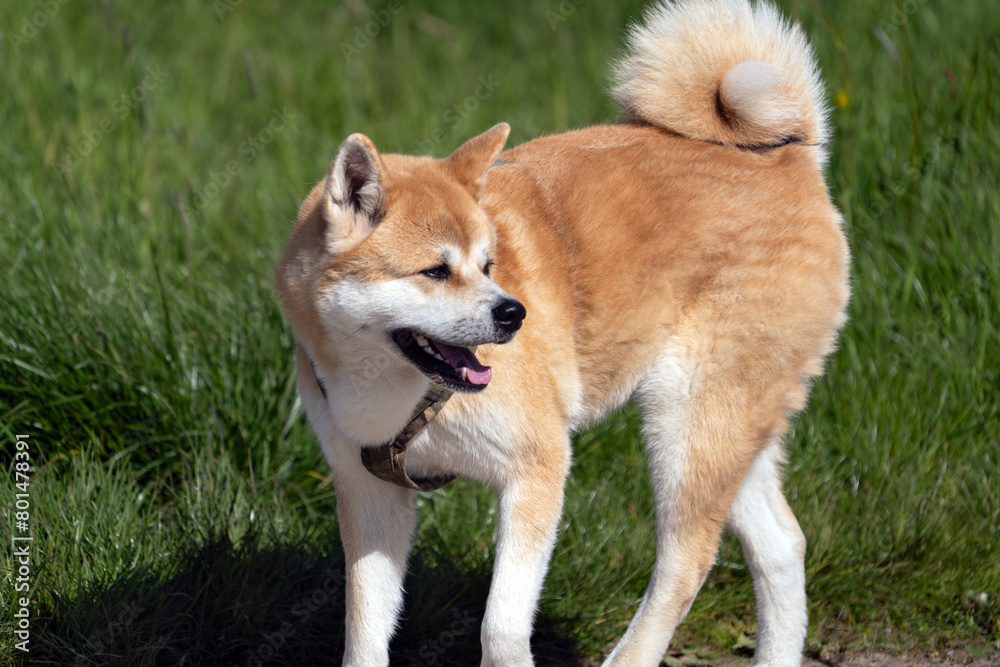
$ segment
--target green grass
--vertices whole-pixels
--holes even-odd
[[[640,3],[409,3],[371,4],[387,24],[347,59],[345,52],[372,17],[361,3],[92,2],[0,4],[0,404],[6,483],[0,524],[15,535],[13,447],[17,433],[31,435],[31,664],[129,665],[314,664],[339,656],[343,643],[342,561],[326,468],[295,398],[291,342],[270,278],[300,201],[347,134],[363,130],[385,151],[445,153],[501,119],[512,123],[511,145],[545,133],[616,119],[606,78],[627,21],[640,15]],[[1000,14],[974,2],[784,2],[812,36],[828,83],[836,131],[828,173],[833,196],[845,215],[854,256],[850,324],[788,443],[787,491],[809,541],[810,651],[824,655],[877,642],[882,649],[1000,649],[1000,202],[1000,101],[995,74],[1000,58]],[[649,484],[634,413],[626,411],[578,438],[565,518],[541,605],[534,648],[541,665],[593,661],[623,633],[649,578],[654,540]],[[410,571],[405,619],[393,646],[394,664],[474,664],[491,563],[494,495],[478,485],[463,481],[421,498],[421,523]],[[746,644],[755,629],[752,588],[738,544],[727,537],[714,570],[675,641],[721,657]],[[24,660],[11,646],[17,564],[11,540],[1,555],[7,576],[0,584],[0,662]],[[495,82],[486,100],[471,104],[481,77]]]

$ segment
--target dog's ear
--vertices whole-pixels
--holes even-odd
[[[384,203],[385,198],[384,169],[379,155],[372,141],[364,134],[356,133],[348,137],[341,145],[331,163],[324,189],[322,213],[327,223],[326,242],[331,252],[338,254],[352,247],[368,236],[385,216]]]
[[[506,123],[500,123],[485,132],[467,141],[457,148],[446,160],[459,182],[478,200],[481,191],[486,181],[486,173],[504,147],[510,131],[510,126]]]

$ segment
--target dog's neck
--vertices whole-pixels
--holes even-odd
[[[361,459],[367,470],[380,479],[408,489],[420,491],[432,491],[440,488],[454,480],[456,475],[446,473],[427,478],[412,479],[407,473],[405,466],[405,451],[410,442],[440,411],[453,393],[450,389],[431,383],[426,393],[413,409],[408,423],[392,440],[380,445],[362,448]],[[309,357],[309,362],[317,385],[328,405],[330,404],[330,395],[326,387],[326,383],[317,370],[315,362]]]
[[[451,390],[433,383],[428,392],[414,410],[411,421],[393,441],[377,447],[361,449],[361,460],[367,470],[380,479],[408,489],[420,491],[431,491],[441,488],[455,479],[455,474],[443,473],[427,478],[411,478],[406,471],[404,455],[407,447],[412,439],[438,414],[453,393]]]
[[[363,446],[378,445],[392,440],[412,418],[413,410],[427,392],[431,381],[413,366],[382,348],[356,337],[347,337],[337,342],[335,354],[324,354],[324,350],[306,350],[324,391],[326,402],[338,427],[350,440]]]

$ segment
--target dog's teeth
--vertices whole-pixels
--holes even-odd
[[[463,366],[459,368],[459,373],[461,377],[461,379],[467,381],[468,377],[467,368]]]
[[[433,355],[436,359],[443,361],[444,361],[444,358],[439,354],[435,352]]]
[[[423,345],[422,348],[425,352],[432,355],[435,354],[434,350],[428,345]]]
[[[417,334],[414,337],[420,346],[426,349],[429,344],[426,338],[421,335]]]

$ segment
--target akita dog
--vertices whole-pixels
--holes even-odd
[[[501,153],[510,128],[502,123],[466,142],[445,159],[379,153],[368,137],[354,133],[340,145],[326,176],[308,195],[277,273],[277,284],[297,341],[298,389],[332,471],[346,564],[346,665],[384,665],[403,599],[402,585],[416,520],[415,494],[463,476],[495,487],[499,505],[493,579],[481,630],[483,665],[530,665],[533,618],[554,544],[571,457],[571,435],[633,398],[640,405],[656,502],[657,545],[651,582],[629,628],[605,664],[621,666],[657,665],[713,564],[724,525],[740,538],[754,579],[758,608],[756,665],[799,665],[807,624],[803,535],[781,490],[782,440],[792,414],[805,406],[810,378],[818,375],[845,319],[849,256],[839,215],[823,179],[827,130],[822,85],[807,39],[771,6],[738,0],[685,1],[656,5],[630,33],[627,53],[617,66],[614,93],[628,121],[548,136]]]

